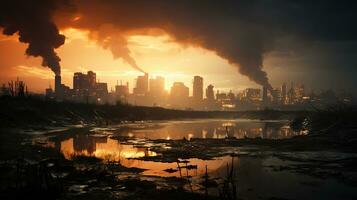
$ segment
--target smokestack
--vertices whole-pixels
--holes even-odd
[[[57,96],[60,96],[62,91],[61,82],[61,76],[59,75],[55,75],[55,92]]]

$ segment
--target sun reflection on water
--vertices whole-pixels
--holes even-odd
[[[73,135],[66,138],[60,137],[53,139],[46,144],[49,147],[57,149],[62,152],[66,159],[71,159],[75,156],[92,156],[103,159],[105,161],[118,161],[122,166],[148,169],[142,174],[165,176],[180,176],[179,172],[170,169],[178,169],[178,162],[168,163],[140,160],[140,158],[147,157],[158,156],[158,154],[150,149],[153,144],[149,142],[145,138],[154,140],[159,139],[173,140],[177,139],[208,138],[223,138],[230,137],[243,138],[247,137],[252,138],[258,137],[275,139],[284,138],[288,138],[298,134],[292,131],[286,123],[276,123],[260,121],[198,121],[190,123],[178,122],[180,123],[166,123],[162,126],[149,126],[145,127],[145,122],[138,127],[130,129],[126,132],[121,132],[115,133],[131,137],[128,141],[131,144],[123,144],[118,140],[107,137],[111,134],[102,134],[99,130],[98,134],[92,134],[90,133]],[[188,159],[189,165],[196,166],[187,173],[192,176],[205,174],[205,167],[207,164],[209,173],[216,171],[230,161],[230,157],[223,157],[213,160]],[[164,145],[163,148],[171,148]],[[171,171],[172,173],[166,172]]]
[[[185,164],[173,162],[172,163],[148,161],[134,159],[149,156],[157,156],[157,153],[152,151],[146,147],[136,147],[133,145],[122,144],[117,140],[106,137],[98,137],[87,135],[66,139],[60,142],[50,142],[54,148],[58,148],[63,154],[66,159],[71,159],[75,156],[92,156],[103,159],[105,161],[119,161],[121,165],[129,168],[133,167],[147,170],[142,173],[145,175],[153,175],[166,177],[171,176],[179,177],[180,175],[179,171],[169,173],[164,170],[171,169],[178,169],[178,165],[185,167]],[[228,155],[227,157],[223,157],[212,160],[203,160],[194,158],[192,159],[188,159],[190,166],[194,166],[196,168],[182,172],[186,175],[193,176],[204,175],[206,164],[208,167],[208,173],[214,173],[218,169],[225,166],[226,163],[230,161],[230,157]],[[185,168],[180,170],[186,170]]]

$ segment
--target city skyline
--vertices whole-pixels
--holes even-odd
[[[0,160],[1,200],[25,199],[48,200],[102,199],[179,200],[297,199],[357,199],[357,172],[355,167],[357,148],[357,0],[45,0],[0,0]]]
[[[155,79],[156,77],[160,77],[165,79],[164,89],[166,92],[170,92],[172,85],[177,82],[181,82],[185,84],[189,89],[189,95],[192,96],[193,94],[193,86],[194,76],[203,76],[201,75],[194,74],[190,76],[186,74],[185,79],[181,79],[179,74],[176,79],[172,78],[176,76],[165,76],[159,73],[158,74],[154,74],[146,73],[149,74],[148,79]],[[104,81],[102,76],[98,75],[98,72],[96,72],[99,81],[107,83],[108,91],[115,91],[115,87],[121,84],[117,83],[124,83],[128,85],[129,91],[134,91],[137,78],[141,76],[141,74],[145,75],[146,74],[132,70],[131,72],[132,79],[126,78],[118,78],[108,82]],[[0,81],[0,85],[7,84],[10,82],[19,78],[27,83],[28,91],[35,94],[44,94],[45,90],[49,87],[55,89],[55,82],[53,81],[55,77],[51,75],[44,85],[39,89],[34,89],[31,81],[25,77],[19,76],[9,77],[9,79],[5,81],[3,80]],[[206,81],[203,82],[203,95],[205,98],[206,92],[206,87],[210,85],[214,85],[215,90],[218,90],[222,92],[231,92],[238,93],[243,91],[248,88],[259,88],[263,87],[257,84],[236,86],[228,87],[216,87],[220,84],[214,81],[210,82]],[[308,93],[315,92],[319,93],[324,91],[331,90],[337,93],[340,92],[344,92],[348,93],[354,97],[357,97],[353,90],[348,90],[343,88],[339,89],[329,87],[315,88],[312,86],[304,83],[305,89]],[[87,70],[80,72],[73,72],[70,77],[69,75],[65,78],[61,77],[61,83],[62,83],[73,88],[73,74],[87,72],[94,71],[87,68],[83,68]],[[294,80],[281,80],[283,81],[277,84],[272,84],[273,89],[280,88],[284,83],[289,85],[294,84],[300,84],[304,81]],[[124,77],[119,75],[118,77]],[[64,79],[67,81],[62,81]]]
[[[281,110],[312,109],[313,105],[317,106],[337,103],[341,102],[349,104],[354,102],[353,96],[349,93],[345,91],[341,91],[335,92],[331,90],[327,90],[319,92],[306,90],[306,85],[299,83],[290,82],[290,83],[283,82],[280,86],[269,89],[266,87],[256,88],[250,87],[237,92],[231,90],[227,92],[215,88],[214,84],[210,83],[206,83],[204,77],[196,75],[192,77],[191,86],[175,80],[174,81],[169,91],[165,90],[165,78],[160,76],[152,77],[147,72],[135,79],[135,83],[132,90],[129,87],[129,82],[116,81],[115,89],[109,89],[107,82],[101,82],[95,71],[88,71],[85,73],[76,71],[73,75],[72,87],[62,83],[62,79],[60,75],[56,75],[53,81],[54,87],[46,88],[44,96],[41,94],[36,94],[47,99],[53,99],[57,101],[69,101],[85,103],[104,104],[111,104],[113,105],[118,103],[142,106],[157,106],[167,108],[182,109],[205,110],[260,110],[268,108]],[[12,81],[7,84],[3,84],[1,88],[0,95],[23,96],[30,94],[27,84],[19,78],[14,82]]]
[[[263,2],[259,0],[249,3],[230,1],[217,5],[214,1],[206,2],[204,7],[200,2],[182,2],[178,8],[165,1],[158,1],[152,4],[142,1],[136,3],[124,2],[76,1],[72,2],[77,9],[66,12],[68,5],[60,0],[39,6],[39,13],[33,12],[30,17],[11,19],[4,16],[12,16],[13,3],[4,4],[1,11],[0,32],[0,80],[7,82],[19,76],[25,81],[31,84],[31,90],[39,92],[46,88],[55,74],[61,74],[63,83],[69,85],[73,72],[95,70],[103,81],[113,88],[118,79],[133,85],[132,79],[144,72],[165,77],[168,81],[164,88],[168,89],[172,84],[171,79],[189,84],[193,75],[200,74],[209,82],[215,83],[215,88],[239,90],[249,87],[280,85],[283,81],[303,82],[315,90],[330,88],[334,90],[347,90],[356,95],[356,56],[356,44],[354,40],[356,29],[348,23],[353,12],[352,7],[341,4],[338,13],[325,12],[335,7],[333,0],[322,4],[318,2],[308,4],[293,2]],[[36,30],[21,25],[30,23],[41,24]],[[25,10],[36,2],[26,1],[19,11]],[[316,9],[320,7],[326,17],[317,14]],[[46,23],[37,23],[39,18],[45,18]],[[206,19],[212,23],[202,23],[201,19]],[[250,15],[248,10],[255,10]],[[331,18],[336,21],[325,21]],[[297,13],[291,16],[287,13]],[[181,12],[187,13],[184,17]]]
[[[168,80],[175,79],[190,85],[191,77],[197,74],[204,75],[208,81],[215,82],[215,87],[227,91],[231,90],[238,91],[248,87],[257,87],[260,85],[251,81],[246,77],[240,74],[227,62],[210,51],[192,48],[183,48],[176,44],[174,51],[185,52],[177,56],[170,59],[180,59],[183,64],[189,53],[194,58],[199,58],[185,64],[170,66],[169,59],[159,65],[171,67],[157,67],[156,59],[152,60],[145,58],[146,64],[142,64],[149,73],[153,76],[164,76]],[[62,69],[62,79],[65,84],[70,85],[72,74],[77,71],[85,71],[92,70],[96,71],[103,81],[108,82],[109,88],[114,87],[117,81],[120,80],[128,82],[133,85],[135,77],[143,73],[132,68],[121,59],[113,59],[109,50],[105,50],[88,39],[86,35],[79,30],[73,30],[64,30],[70,40],[68,44],[59,49],[59,54],[64,54]],[[0,33],[0,49],[10,48],[8,52],[0,55],[0,76],[2,82],[7,82],[14,79],[18,76],[30,84],[31,91],[41,92],[52,83],[53,73],[47,68],[41,66],[40,58],[28,57],[21,52],[25,51],[26,45],[18,42],[16,36],[6,37]],[[317,91],[327,89],[339,90],[343,89],[350,90],[356,96],[356,92],[349,82],[355,79],[348,78],[354,74],[342,71],[332,72],[324,70],[316,74],[305,73],[297,69],[289,70],[283,70],[282,65],[286,65],[285,61],[279,62],[268,56],[264,65],[268,70],[272,85],[277,85],[285,81],[302,82],[306,82],[309,88]],[[80,47],[75,47],[86,53],[75,60],[76,64],[73,66],[70,55],[73,47],[72,41],[79,41],[82,46],[88,43],[92,46],[88,49]],[[346,83],[343,87],[338,84],[332,84],[328,77],[340,73],[347,73],[341,77],[346,77]],[[150,42],[155,41],[155,37],[149,36],[132,36],[134,37],[150,37],[144,42],[139,39],[138,42],[144,43],[139,45],[150,46]],[[168,91],[173,82],[167,82],[165,87]],[[200,62],[208,59],[215,65]],[[147,52],[138,49],[138,53],[145,55]],[[93,59],[94,52],[100,55],[97,59]],[[160,45],[165,45],[165,41],[159,41]],[[155,56],[159,56],[162,52],[157,51]],[[11,58],[15,58],[17,63],[10,61]],[[327,80],[321,83],[321,79]],[[315,79],[319,79],[317,83]],[[193,67],[196,65],[200,67]]]

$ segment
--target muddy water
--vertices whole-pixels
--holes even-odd
[[[150,151],[150,147],[143,147],[139,148],[132,145],[123,144],[119,141],[108,137],[114,135],[128,136],[133,138],[133,142],[139,142],[140,139],[145,138],[154,140],[157,139],[180,139],[184,138],[188,139],[195,138],[221,138],[230,137],[243,138],[245,137],[254,138],[258,137],[275,139],[286,138],[299,134],[290,130],[286,121],[270,121],[248,120],[195,120],[189,121],[152,122],[147,122],[123,125],[107,128],[95,128],[89,133],[82,133],[76,134],[66,137],[51,138],[47,145],[55,148],[62,152],[67,159],[77,155],[93,156],[107,160],[111,160],[120,161],[121,164],[127,167],[134,167],[143,169],[147,169],[143,174],[148,175],[171,176],[181,176],[180,171],[172,172],[166,172],[165,169],[176,169],[181,167],[186,168],[185,164],[175,163],[165,163],[149,161],[145,161],[133,159],[148,156],[156,156],[156,152]],[[226,156],[212,160],[189,159],[189,165],[194,166],[194,169],[188,171],[185,175],[193,176],[202,175],[205,171],[205,166],[208,165],[208,172],[212,173],[227,163],[230,159]],[[150,146],[148,143],[142,146]]]
[[[286,161],[273,157],[262,158],[246,157],[239,158],[235,158],[233,162],[235,167],[234,174],[238,189],[238,195],[243,199],[270,199],[268,198],[277,199],[357,199],[356,187],[349,186],[330,178],[321,179],[298,173],[294,173],[290,171],[278,170],[273,170],[266,166],[287,166],[293,163],[290,161]],[[223,178],[227,174],[226,167],[217,169],[216,173]]]
[[[256,138],[279,139],[288,138],[300,134],[291,130],[288,125],[288,121],[276,121],[246,120],[242,119],[236,120],[218,120],[213,119],[209,120],[202,120],[180,121],[174,121],[157,123],[145,124],[141,126],[137,124],[128,127],[128,130],[120,132],[122,134],[126,134],[129,136],[140,138],[157,139],[180,139],[184,138],[188,139],[193,138],[224,138],[228,136],[230,137],[243,138],[247,137],[250,138]]]
[[[262,158],[245,156],[233,158],[229,156],[218,157],[212,160],[203,160],[194,158],[185,160],[189,162],[171,163],[138,160],[138,158],[158,155],[149,148],[153,144],[147,143],[142,138],[160,139],[205,138],[223,138],[229,136],[240,138],[249,137],[253,138],[258,137],[275,139],[286,138],[299,134],[290,130],[286,122],[270,121],[226,120],[197,120],[193,121],[183,121],[152,123],[143,123],[117,126],[106,128],[96,128],[87,133],[73,134],[66,136],[46,138],[47,146],[57,149],[63,153],[66,158],[70,159],[75,155],[93,156],[107,160],[119,161],[123,166],[147,169],[141,174],[165,177],[173,176],[180,177],[189,177],[193,186],[203,181],[202,177],[207,171],[210,177],[224,179],[227,175],[227,166],[234,166],[234,178],[237,184],[239,196],[244,199],[278,198],[295,199],[357,199],[356,188],[344,184],[333,179],[321,179],[288,171],[275,170],[268,166],[288,166],[292,161],[286,161],[270,156]],[[131,143],[139,143],[140,147],[125,143],[111,138],[112,135],[120,135],[132,137]],[[209,193],[218,195],[218,188],[211,188]]]
[[[156,156],[156,152],[150,151],[150,147],[143,147],[139,148],[132,145],[122,144],[117,140],[110,138],[106,136],[86,135],[81,134],[64,140],[55,142],[51,141],[48,141],[48,146],[55,148],[62,152],[66,159],[70,159],[75,155],[94,156],[103,159],[106,161],[119,161],[124,166],[129,168],[133,167],[143,169],[147,169],[142,173],[145,175],[154,175],[167,177],[172,176],[178,177],[183,175],[186,176],[197,176],[201,175],[205,173],[205,165],[209,166],[208,172],[213,172],[224,165],[231,160],[228,156],[219,158],[212,160],[202,160],[193,158],[187,160],[189,161],[188,165],[197,166],[197,168],[182,172],[178,171],[172,172],[166,172],[167,169],[176,169],[179,167],[186,167],[186,163],[167,163],[150,161],[146,161],[135,159],[147,156]]]

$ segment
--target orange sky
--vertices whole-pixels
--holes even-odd
[[[62,60],[62,81],[72,88],[72,77],[74,72],[96,71],[99,81],[108,82],[109,90],[120,80],[130,82],[130,90],[134,87],[135,78],[140,74],[136,69],[141,68],[149,73],[151,77],[159,75],[166,77],[166,89],[169,89],[174,81],[182,81],[192,89],[192,76],[199,75],[204,77],[204,87],[212,83],[216,89],[227,92],[231,89],[235,92],[249,87],[260,88],[262,84],[278,88],[285,82],[290,85],[303,83],[308,91],[318,92],[329,88],[339,91],[345,90],[357,93],[355,89],[356,59],[355,51],[357,44],[354,37],[354,27],[337,21],[331,22],[329,16],[347,22],[354,13],[352,7],[347,5],[335,14],[329,11],[336,5],[327,4],[321,9],[313,4],[294,5],[269,2],[251,3],[232,1],[220,4],[211,1],[204,3],[187,1],[174,4],[164,1],[94,1],[78,0],[67,2],[48,1],[45,5],[36,1],[26,0],[21,8],[10,0],[8,5],[1,6],[2,27],[6,28],[8,35],[19,30],[22,34],[22,42],[32,42],[32,48],[27,48],[28,44],[20,43],[16,34],[10,37],[3,35],[0,27],[0,84],[19,77],[26,82],[30,90],[43,93],[45,88],[53,84],[53,75],[48,68],[41,66],[42,59],[26,56],[26,49],[29,55],[42,55],[45,62],[58,72],[58,59],[52,48],[60,48],[54,50]],[[65,45],[63,36],[58,33],[58,29],[66,38]],[[315,7],[321,13],[316,15]],[[289,13],[299,13],[293,16]],[[46,22],[43,27],[42,20]],[[299,12],[306,9],[307,12]]]
[[[138,65],[152,76],[160,75],[165,77],[166,85],[166,89],[170,88],[173,82],[177,81],[181,81],[191,88],[193,75],[199,75],[204,77],[204,85],[213,84],[216,88],[227,92],[231,89],[235,91],[243,89],[247,87],[259,87],[258,85],[238,73],[236,68],[231,66],[227,61],[219,57],[213,52],[198,47],[184,46],[172,41],[168,35],[162,34],[157,36],[143,35],[132,35],[126,36],[128,41],[128,46],[132,54]],[[56,50],[61,59],[62,71],[62,78],[65,84],[72,87],[72,77],[74,72],[84,72],[91,70],[97,73],[97,78],[102,82],[108,82],[109,86],[109,90],[115,85],[117,80],[128,81],[131,89],[134,85],[134,78],[142,73],[133,68],[121,59],[115,59],[110,51],[105,49],[97,44],[96,42],[89,39],[89,33],[78,29],[68,28],[60,32],[66,36],[66,40],[65,44]],[[26,44],[18,42],[16,35],[11,37],[0,35],[0,82],[5,82],[18,76],[26,81],[31,91],[43,92],[46,87],[53,84],[53,74],[50,69],[41,66],[41,59],[32,57],[25,55]]]

